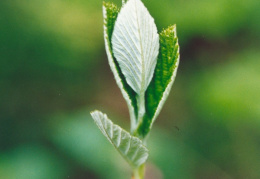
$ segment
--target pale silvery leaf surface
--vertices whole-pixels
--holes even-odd
[[[109,64],[115,78],[116,82],[120,89],[127,103],[129,110],[131,121],[131,125],[132,129],[131,130],[136,126],[136,118],[137,108],[136,95],[132,88],[128,85],[124,77],[118,64],[113,55],[112,50],[112,45],[111,40],[115,22],[118,15],[119,10],[115,4],[111,3],[103,3],[103,8],[104,28],[104,33],[105,47],[108,58]]]
[[[122,8],[117,18],[112,36],[112,44],[113,52],[125,77],[127,82],[134,91],[139,95],[145,92],[153,76],[159,50],[159,37],[157,33],[157,29],[153,19],[144,5],[140,0],[128,0]]]
[[[137,129],[137,133],[143,137],[147,135],[151,128],[153,123],[159,114],[169,94],[177,73],[177,71],[179,64],[179,47],[177,35],[176,31],[176,27],[177,26],[173,25],[164,30],[160,34],[160,48],[156,66],[153,78],[147,90],[145,95],[145,99],[146,103],[145,104],[146,112],[144,117],[140,124],[139,124]]]
[[[142,142],[139,138],[132,136],[126,131],[119,126],[112,123],[113,122],[109,119],[108,119],[107,115],[99,111],[93,111],[95,112],[91,112],[92,117],[99,128],[103,134],[118,151],[128,162],[134,168],[139,166],[145,162],[147,160],[148,156],[148,149],[144,146]]]

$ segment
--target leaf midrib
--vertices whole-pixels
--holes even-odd
[[[140,41],[141,53],[141,62],[142,66],[141,79],[142,79],[141,82],[140,94],[143,94],[145,90],[144,91],[145,85],[145,69],[144,71],[145,67],[144,60],[143,51],[143,47],[141,37],[139,22],[137,11],[136,0],[135,3],[135,12],[137,19],[137,21],[138,33]]]
[[[103,128],[107,137],[108,138],[110,142],[114,147],[121,155],[132,167],[136,167],[134,163],[136,162],[133,162],[129,159],[127,158],[127,154],[129,151],[131,147],[131,141],[132,137],[130,134],[129,139],[129,144],[128,149],[127,149],[125,154],[119,150],[119,147],[121,143],[122,139],[122,133],[123,129],[119,126],[115,124],[111,123],[112,135],[114,135],[113,129],[113,125],[118,126],[118,128],[120,131],[120,133],[119,146],[117,147],[112,140],[112,137],[109,136],[107,131],[104,125],[105,121],[107,123],[109,123],[105,118],[104,120],[104,124],[100,119]],[[137,150],[136,148],[136,150],[135,153],[132,158],[133,159],[135,158],[137,154],[141,147],[140,145]]]

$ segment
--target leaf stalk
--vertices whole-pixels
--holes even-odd
[[[133,178],[131,179],[144,179],[145,169],[145,164],[142,164],[142,165],[135,169],[134,168],[133,174]]]

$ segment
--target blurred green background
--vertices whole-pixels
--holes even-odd
[[[61,179],[66,178],[81,179],[85,178],[104,179],[131,178],[131,172],[128,166],[100,132],[90,117],[89,112],[94,109],[99,109],[106,113],[116,123],[128,130],[130,125],[127,106],[116,84],[108,64],[104,46],[102,20],[102,0],[43,0],[0,0],[0,179]],[[155,20],[159,31],[171,24],[176,24],[179,39],[181,59],[177,77],[170,96],[155,124],[148,142],[150,153],[147,169],[148,179],[171,179],[175,178],[184,179],[256,179],[260,178],[260,33],[260,7],[259,0],[215,0],[163,0],[143,0]],[[120,6],[120,0],[113,0]]]

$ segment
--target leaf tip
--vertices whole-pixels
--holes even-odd
[[[95,115],[93,114],[99,112],[98,110],[94,110],[90,112],[91,115]]]

